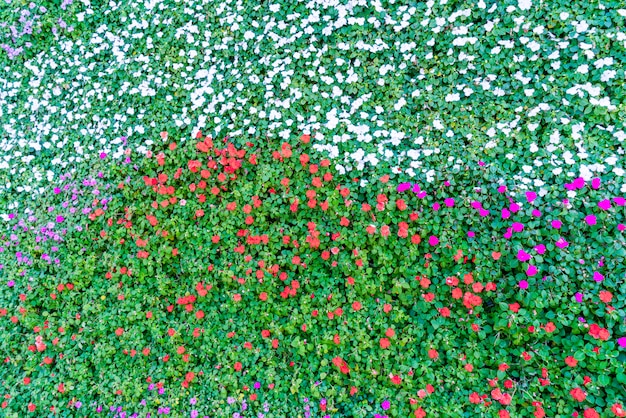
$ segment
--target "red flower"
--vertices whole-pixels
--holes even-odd
[[[240,362],[236,362],[234,365],[234,370],[238,372],[241,371],[242,367],[242,363]]]
[[[622,404],[616,403],[612,405],[611,410],[617,417],[626,417],[626,411],[623,407]]]
[[[400,385],[402,382],[402,378],[398,375],[390,375],[391,382],[396,385]]]
[[[435,360],[439,357],[439,353],[434,349],[430,349],[428,352],[428,354],[429,358]]]
[[[469,395],[469,401],[474,404],[477,404],[481,402],[481,398],[479,394],[476,392],[474,392]]]
[[[601,416],[592,408],[587,408],[589,409],[585,409],[583,415],[584,418],[598,418]]]
[[[570,391],[570,395],[571,395],[573,399],[579,402],[583,402],[586,398],[586,394],[582,389],[578,388],[575,388]]]
[[[390,345],[390,341],[386,338],[381,338],[379,341],[380,347],[383,349],[387,349]]]
[[[356,301],[354,303],[353,301],[352,307],[354,311],[358,311],[362,308],[362,304],[360,302]]]
[[[415,418],[422,418],[426,417],[426,413],[421,407],[414,411],[414,414]]]

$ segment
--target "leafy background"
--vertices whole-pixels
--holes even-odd
[[[0,255],[2,329],[4,413],[8,416],[55,413],[62,415],[107,413],[240,416],[359,416],[386,415],[493,416],[506,409],[512,416],[594,414],[620,416],[624,390],[624,266],[623,151],[625,12],[620,2],[494,2],[358,3],[287,3],[77,2],[13,3],[0,7],[4,43],[23,52],[2,55],[0,110],[2,126],[0,199],[6,230]],[[33,33],[11,38],[11,26],[24,30],[23,10],[43,14],[33,22]],[[164,172],[175,191],[162,196],[145,184]],[[453,286],[482,298],[470,309],[451,294]],[[190,159],[211,171],[205,189],[198,189],[203,177],[189,168]],[[267,243],[253,244],[237,232],[247,229],[251,237],[267,235]],[[396,187],[407,182],[420,185],[426,197]],[[609,332],[606,341],[588,333],[592,323]],[[214,143],[208,153],[195,145],[209,135]],[[478,290],[463,281],[470,272],[474,281],[493,290]],[[218,173],[233,169],[237,179],[218,179]],[[584,402],[574,401],[576,387],[587,392]],[[495,387],[511,396],[510,406],[494,391]],[[400,222],[408,224],[406,238],[398,236]],[[203,297],[197,283],[213,285]],[[534,277],[525,274],[531,264],[540,270]],[[521,232],[510,232],[514,222],[525,225]],[[569,355],[579,362],[573,368],[564,361]],[[445,280],[455,275],[461,283],[451,286]],[[520,249],[533,257],[522,263]],[[506,217],[514,202],[521,209]],[[569,246],[555,247],[562,236]],[[532,248],[544,243],[544,255]],[[154,228],[146,215],[158,217]],[[341,317],[327,317],[341,307]],[[351,371],[342,374],[342,359]],[[595,226],[585,220],[595,214]]]

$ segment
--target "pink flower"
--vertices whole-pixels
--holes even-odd
[[[523,250],[519,250],[517,256],[518,260],[522,261],[523,262],[527,261],[531,259],[531,255],[527,253]]]
[[[594,215],[589,215],[585,217],[585,222],[589,225],[594,225],[597,223],[596,216]]]
[[[444,201],[445,205],[448,207],[453,207],[455,203],[455,200],[452,198],[446,198]]]
[[[515,213],[519,211],[522,208],[516,203],[512,203],[510,206],[510,208],[511,212]]]
[[[532,265],[529,265],[528,269],[526,271],[527,276],[531,277],[537,274],[538,270],[536,266]]]
[[[598,189],[600,187],[601,183],[601,179],[599,178],[595,178],[593,179],[592,180],[592,188],[594,189]]]
[[[439,243],[439,239],[435,236],[430,236],[429,239],[429,243],[431,246],[435,246]]]
[[[501,215],[503,219],[508,219],[510,216],[511,215],[509,210],[505,208],[503,208],[501,213],[503,214]]]
[[[568,246],[569,245],[567,241],[562,237],[560,237],[558,241],[556,241],[555,245],[560,248],[564,248]]]
[[[432,208],[434,211],[438,211],[440,208],[440,204],[437,202],[433,204]]]
[[[525,280],[521,280],[519,283],[519,287],[524,290],[528,288],[528,282]]]
[[[397,191],[399,192],[403,192],[409,190],[411,187],[411,183],[400,183],[397,187]]]
[[[606,200],[603,200],[598,203],[598,207],[603,210],[607,210],[610,209],[611,205],[611,203],[609,199],[604,199]]]
[[[557,220],[553,220],[551,223],[552,227],[559,230],[562,225],[561,221]]]
[[[512,225],[513,231],[518,232],[522,232],[524,228],[524,226],[522,223],[514,222]]]
[[[538,245],[533,248],[537,251],[538,254],[544,254],[546,250],[546,249],[545,245],[541,244]]]
[[[532,212],[532,215],[535,217],[541,217],[541,213],[538,209],[534,209]]]

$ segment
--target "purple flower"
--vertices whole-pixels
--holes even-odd
[[[381,408],[384,410],[388,410],[390,407],[390,401],[388,400],[384,400],[381,404]]]
[[[257,382],[254,383],[254,389],[260,389],[261,385],[261,383],[257,381]]]
[[[75,406],[77,409],[81,407],[82,405],[83,404],[79,401],[78,400],[75,404]]]
[[[13,287],[15,284],[16,283],[12,280],[10,280],[7,282],[7,286],[9,287]]]
[[[191,411],[190,416],[192,418],[197,418],[199,413],[198,412],[198,411],[194,409],[194,410]]]
[[[191,405],[195,405],[197,403],[197,399],[195,397],[190,399],[190,403]]]

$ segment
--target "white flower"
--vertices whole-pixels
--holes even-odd
[[[448,102],[455,102],[460,100],[460,95],[457,93],[452,93],[454,94],[449,94],[445,97],[445,101]]]
[[[520,10],[530,10],[530,6],[532,6],[533,2],[530,0],[517,0],[517,8],[518,6]]]

